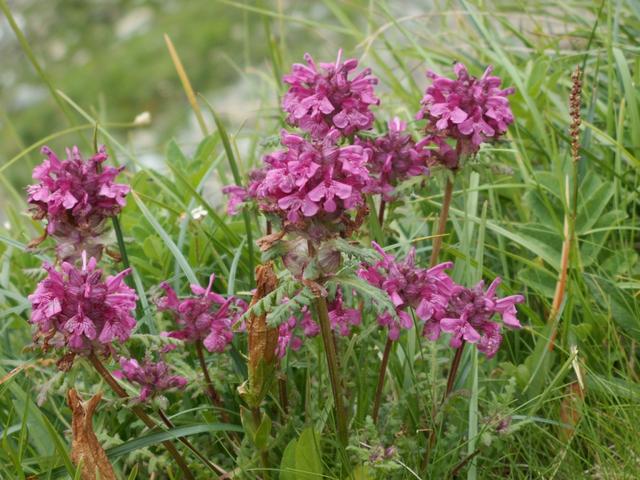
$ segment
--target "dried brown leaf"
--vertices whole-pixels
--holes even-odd
[[[266,313],[262,315],[251,315],[248,321],[249,363],[250,372],[255,372],[262,360],[267,365],[272,364],[275,360],[275,355],[278,338],[278,328],[268,328],[266,318]],[[256,269],[256,289],[251,302],[251,306],[263,298],[277,287],[278,283],[278,279],[275,273],[272,261],[263,265],[259,265]]]
[[[72,440],[71,459],[77,466],[82,461],[82,469],[81,476],[82,480],[118,480],[105,452],[98,440],[93,429],[93,416],[102,396],[100,392],[84,404],[76,391],[72,388],[68,393],[68,404],[72,412]]]

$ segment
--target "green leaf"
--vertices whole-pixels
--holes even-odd
[[[262,419],[260,425],[257,429],[254,436],[254,442],[256,446],[259,450],[266,450],[269,440],[272,426],[272,422],[269,416],[265,413],[262,413]]]
[[[322,478],[323,472],[320,449],[318,443],[318,434],[310,427],[303,431],[298,440],[295,453],[296,477],[299,480],[315,480]]]
[[[284,451],[282,457],[280,465],[280,470],[279,480],[298,480],[296,469],[296,455],[297,439],[292,439],[287,446]]]
[[[243,432],[242,427],[232,424],[209,423],[205,424],[200,424],[176,427],[165,431],[148,434],[107,450],[106,453],[111,460],[140,449],[181,437],[187,437],[193,435],[204,433],[223,432]]]
[[[195,274],[182,253],[154,216],[140,199],[136,193],[132,191],[131,195],[144,216],[158,234],[162,239],[167,247],[172,253],[181,268],[185,274],[190,283],[199,284],[199,283]]]

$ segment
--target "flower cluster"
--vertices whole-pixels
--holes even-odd
[[[433,137],[446,137],[456,141],[456,151],[458,155],[476,153],[481,143],[497,139],[506,132],[507,128],[514,120],[507,97],[515,92],[513,88],[501,89],[501,78],[491,75],[492,67],[487,68],[481,78],[472,77],[463,63],[455,63],[454,70],[457,78],[453,80],[436,74],[432,71],[427,71],[427,75],[432,81],[421,102],[423,106],[415,118],[428,120],[427,130],[433,133]]]
[[[328,305],[331,328],[342,336],[350,336],[352,328],[361,324],[362,320],[361,313],[359,309],[345,307],[343,300],[342,289],[337,289],[334,300]]]
[[[335,63],[320,63],[318,67],[308,52],[304,57],[307,65],[294,64],[291,73],[284,76],[283,81],[290,86],[282,102],[282,109],[288,113],[287,122],[307,132],[315,139],[321,139],[333,128],[338,129],[343,136],[349,136],[358,131],[369,129],[373,125],[374,117],[369,106],[379,104],[379,99],[375,96],[374,87],[377,83],[377,79],[371,75],[371,69],[365,69],[350,80],[350,73],[357,68],[358,62],[354,58],[341,62],[341,49]]]
[[[341,133],[337,129],[331,129],[322,141],[309,141],[301,136],[282,131],[281,139],[284,149],[265,156],[264,161],[265,165],[260,174],[255,174],[247,192],[232,186],[225,191],[231,194],[232,210],[249,195],[256,199],[260,208],[263,212],[275,214],[289,224],[304,223],[304,221],[313,219],[316,225],[338,224],[343,214],[358,207],[363,204],[362,190],[368,185],[369,176],[366,164],[368,159],[366,150],[359,145],[343,146],[336,145]]]
[[[501,281],[500,278],[496,278],[489,286],[486,291],[483,290],[484,282],[479,282],[474,288],[466,288],[462,286],[456,285],[451,293],[446,311],[437,324],[433,323],[424,329],[429,339],[437,339],[441,331],[452,334],[450,345],[455,348],[460,347],[463,341],[476,344],[479,351],[485,353],[489,359],[494,356],[498,350],[502,341],[501,329],[500,324],[491,320],[494,315],[500,315],[503,323],[508,327],[516,329],[521,327],[520,323],[516,317],[517,312],[515,305],[524,301],[524,297],[520,295],[514,295],[503,298],[496,297],[496,291]]]
[[[33,177],[38,183],[27,187],[28,199],[34,219],[47,219],[46,232],[58,241],[58,257],[64,260],[78,258],[82,251],[87,251],[90,255],[99,257],[102,249],[96,238],[104,232],[105,219],[117,215],[126,204],[125,198],[130,189],[128,185],[115,183],[115,179],[122,169],[103,165],[107,158],[105,147],[101,147],[99,152],[85,161],[76,146],[67,150],[67,158],[61,161],[51,149],[44,147],[41,152],[48,157],[40,165],[34,168]]]
[[[320,332],[320,327],[312,318],[311,314],[307,307],[303,307],[301,311],[301,319],[296,316],[292,316],[286,321],[280,324],[278,332],[279,334],[278,343],[276,349],[276,353],[279,358],[283,358],[286,354],[288,349],[295,351],[299,350],[304,343],[298,331],[301,330],[304,337],[311,338],[317,336]]]
[[[406,133],[406,123],[395,117],[388,124],[388,133],[373,139],[356,139],[356,143],[372,151],[367,165],[370,175],[370,179],[367,189],[368,193],[380,194],[385,201],[393,200],[394,187],[400,182],[412,176],[427,175],[429,171],[426,165],[432,152],[426,148],[428,141],[424,140],[416,144],[410,134]]]
[[[132,383],[138,384],[141,388],[138,400],[143,402],[161,392],[174,388],[182,389],[186,386],[187,381],[184,377],[176,375],[170,375],[170,368],[168,364],[163,361],[155,362],[146,357],[141,364],[135,359],[129,359],[124,357],[120,357],[119,361],[121,369],[113,372],[114,376],[121,379],[125,379]]]
[[[194,284],[190,285],[194,296],[183,299],[179,299],[176,293],[168,283],[161,283],[166,295],[158,299],[156,304],[160,311],[170,311],[181,329],[166,334],[170,337],[191,342],[197,342],[201,341],[206,349],[211,352],[222,352],[228,344],[232,341],[234,334],[232,327],[246,309],[246,303],[241,300],[231,296],[227,298],[211,290],[216,275],[211,274],[208,286],[206,289]]]
[[[515,304],[525,300],[520,294],[499,299],[495,294],[501,279],[495,279],[486,291],[483,291],[483,281],[471,289],[458,285],[443,271],[453,266],[449,261],[428,269],[415,267],[415,250],[412,250],[404,261],[398,261],[374,243],[374,247],[382,255],[382,259],[373,265],[363,265],[359,272],[360,277],[387,293],[396,308],[397,320],[390,314],[386,312],[378,316],[378,323],[388,329],[389,340],[398,340],[401,328],[409,329],[414,325],[412,319],[407,310],[410,306],[420,320],[424,322],[423,335],[431,340],[437,340],[442,332],[453,334],[449,345],[455,348],[461,347],[463,340],[467,342],[477,344],[480,351],[491,357],[497,352],[502,340],[500,324],[491,320],[495,314],[501,315],[504,325],[511,328],[521,328],[517,319]]]
[[[388,328],[389,339],[396,341],[399,337],[401,328],[408,329],[413,326],[413,320],[408,310],[410,308],[414,309],[418,317],[423,321],[427,321],[444,312],[453,284],[452,280],[445,274],[444,270],[452,267],[452,262],[446,262],[429,269],[420,268],[415,266],[415,249],[411,249],[404,261],[399,261],[392,255],[385,252],[377,243],[373,242],[373,246],[383,258],[373,265],[363,265],[357,274],[363,279],[387,293],[396,308],[396,317],[387,311],[378,316],[379,325]]]
[[[312,338],[316,336],[320,333],[320,326],[313,319],[308,307],[304,306],[298,316],[293,316],[279,326],[279,335],[278,344],[276,352],[279,358],[285,357],[288,348],[295,351],[300,349],[303,344],[303,338]],[[328,311],[331,328],[341,336],[347,336],[351,334],[351,329],[361,324],[361,312],[357,309],[346,307],[344,304],[342,291],[337,289],[333,300],[328,304]]]
[[[69,263],[63,262],[59,273],[51,264],[45,264],[44,268],[49,275],[39,283],[35,292],[28,297],[32,305],[31,323],[37,326],[37,337],[44,338],[44,346],[66,347],[74,353],[110,352],[110,345],[115,340],[122,342],[128,339],[136,323],[132,313],[135,308],[137,297],[133,290],[124,283],[123,278],[131,271],[127,269],[114,276],[109,276],[104,281],[102,271],[96,268],[96,260],[92,257],[88,262],[84,253],[82,269],[78,269]]]

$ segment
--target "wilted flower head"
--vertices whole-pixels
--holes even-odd
[[[496,278],[484,292],[484,281],[479,282],[474,288],[467,288],[457,285],[453,289],[446,311],[442,314],[438,324],[433,323],[430,331],[425,330],[425,334],[432,339],[437,339],[441,331],[452,334],[450,345],[455,348],[461,347],[463,341],[477,344],[478,350],[486,354],[489,358],[493,357],[498,350],[502,340],[501,325],[491,319],[497,314],[501,316],[503,322],[507,327],[516,329],[521,327],[520,323],[516,317],[517,312],[515,305],[524,301],[524,297],[520,295],[514,295],[503,298],[496,297],[496,290],[501,281],[500,278]]]
[[[119,360],[121,370],[113,371],[113,375],[117,377],[139,385],[141,388],[139,397],[139,401],[144,402],[149,398],[163,391],[175,388],[181,389],[186,386],[187,381],[184,377],[176,375],[170,375],[170,367],[164,361],[154,362],[150,358],[145,358],[141,364],[135,359],[129,359],[121,356]]]
[[[357,68],[357,59],[341,60],[342,50],[340,50],[335,63],[319,63],[319,69],[309,53],[304,56],[307,65],[294,64],[291,73],[284,76],[283,81],[290,86],[282,102],[282,107],[288,114],[287,121],[307,132],[315,139],[320,139],[332,128],[338,129],[343,136],[348,136],[359,130],[370,129],[375,119],[370,106],[379,104],[379,99],[375,96],[374,87],[377,83],[377,78],[373,77],[370,69],[365,69],[353,78],[349,79],[350,73]]]
[[[507,96],[514,93],[514,88],[500,89],[501,78],[489,75],[493,68],[489,65],[480,79],[469,75],[467,68],[461,63],[455,63],[454,70],[457,78],[454,80],[440,76],[431,71],[426,72],[433,83],[426,89],[426,93],[421,102],[423,106],[416,118],[420,119],[425,118],[429,121],[428,130],[438,135],[448,137],[457,142],[457,154],[472,154],[477,152],[481,143],[496,139],[506,132],[508,125],[514,121]]]
[[[133,290],[124,283],[123,279],[131,270],[125,270],[114,276],[110,276],[103,280],[101,270],[96,268],[96,261],[94,257],[87,261],[84,253],[82,270],[77,269],[69,263],[63,262],[59,273],[51,264],[45,264],[44,268],[49,275],[39,283],[34,293],[28,297],[32,305],[31,323],[37,326],[36,337],[44,338],[44,346],[66,347],[74,353],[108,352],[113,341],[123,342],[128,339],[136,323],[132,313],[135,308],[137,297]]]
[[[246,309],[246,303],[232,296],[227,298],[211,290],[216,275],[211,274],[207,289],[203,288],[192,283],[191,288],[194,296],[181,299],[167,282],[162,283],[161,286],[167,294],[156,301],[159,311],[171,311],[181,330],[169,332],[168,337],[180,339],[191,342],[202,341],[205,348],[211,352],[221,352],[233,339],[233,332],[232,327]]]
[[[291,227],[297,223],[303,225],[312,222],[316,227],[321,226],[319,236],[325,230],[345,228],[341,217],[346,213],[363,205],[362,191],[368,182],[369,176],[366,166],[367,152],[363,147],[355,145],[341,147],[336,145],[339,135],[338,130],[332,129],[322,141],[310,142],[301,136],[281,131],[282,144],[287,148],[264,156],[265,167],[259,173],[255,173],[246,193],[250,197],[255,198],[262,211],[277,215]],[[232,194],[232,204],[236,204],[244,198],[243,191],[227,187],[227,192]],[[305,228],[308,232],[313,229]]]
[[[427,162],[431,153],[426,147],[426,142],[416,144],[410,134],[406,133],[406,123],[395,117],[388,124],[389,129],[387,133],[372,140],[357,139],[355,143],[372,150],[367,166],[371,177],[366,190],[371,193],[381,194],[384,200],[389,201],[393,199],[394,187],[400,182],[410,177],[428,174]]]
[[[388,328],[389,339],[396,341],[399,337],[401,328],[407,329],[413,327],[413,320],[407,310],[410,307],[414,309],[419,319],[427,322],[445,311],[454,283],[443,271],[453,266],[451,262],[443,263],[428,269],[417,267],[415,263],[415,249],[412,249],[403,261],[399,261],[392,255],[385,252],[377,243],[373,242],[374,247],[382,257],[375,265],[363,265],[357,274],[363,279],[387,293],[396,308],[397,320],[388,311],[378,315],[378,323]]]
[[[98,152],[87,160],[83,159],[78,148],[67,149],[67,158],[61,161],[50,148],[43,146],[42,153],[48,157],[33,170],[33,176],[39,183],[27,187],[28,199],[34,219],[47,219],[46,231],[59,242],[58,256],[63,259],[79,257],[82,251],[86,250],[90,255],[100,255],[101,247],[96,239],[104,230],[105,219],[117,215],[126,204],[125,198],[130,189],[127,185],[113,182],[122,169],[103,165],[107,158],[106,150],[102,146]]]

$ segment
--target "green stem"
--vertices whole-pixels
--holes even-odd
[[[315,299],[316,306],[328,368],[329,375],[333,394],[336,420],[336,426],[339,440],[344,447],[348,442],[348,434],[346,412],[344,406],[340,380],[337,355],[330,324],[327,304],[325,298],[320,296]]]
[[[264,469],[263,475],[263,480],[270,480],[269,469],[269,464],[268,455],[266,451],[260,448],[260,456],[262,465]],[[259,407],[255,407],[251,409],[251,411],[256,430],[259,428],[262,421],[262,415]]]

